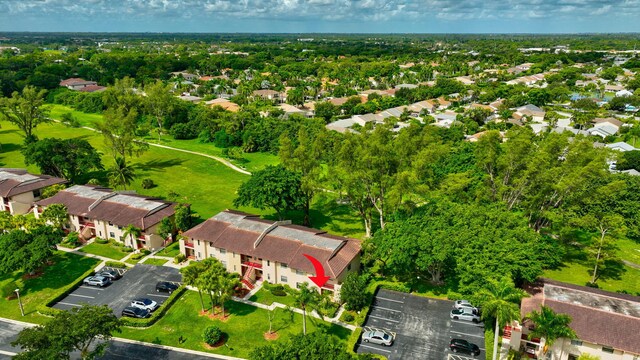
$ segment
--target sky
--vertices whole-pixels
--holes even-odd
[[[0,0],[0,31],[123,32],[213,32],[280,33],[598,33],[640,32],[640,0]]]

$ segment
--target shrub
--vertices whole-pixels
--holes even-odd
[[[123,262],[111,261],[107,261],[105,264],[105,266],[109,267],[118,268],[127,268],[126,264],[122,263]]]
[[[11,281],[6,284],[2,286],[1,290],[2,296],[3,298],[7,298],[13,295],[18,287],[15,281]]]
[[[61,245],[70,248],[74,248],[80,245],[79,233],[75,232],[71,232],[62,240]]]
[[[586,282],[586,286],[589,287],[598,289],[599,287],[597,283],[593,282]]]
[[[61,122],[67,126],[77,128],[81,126],[80,122],[69,112],[61,114]]]
[[[143,189],[150,189],[156,186],[156,185],[153,180],[149,178],[146,178],[142,180],[142,184],[141,184]]]
[[[272,285],[274,286],[268,285],[270,286],[266,288],[271,292],[272,295],[277,296],[286,296],[287,294],[283,285],[277,284],[279,285]]]
[[[218,328],[220,327],[214,326],[213,325],[208,327],[204,330],[203,336],[203,340],[209,345],[212,346],[218,343],[222,338],[222,331]]]
[[[94,242],[96,242],[98,244],[105,244],[109,243],[109,240],[97,237],[98,238],[95,238]]]
[[[177,264],[179,264],[185,261],[186,261],[186,256],[183,254],[178,254],[174,259],[174,263]]]
[[[144,255],[142,256],[146,256],[152,253],[151,252],[151,251],[147,249],[142,249],[141,251],[140,249],[140,254]]]
[[[349,312],[345,311],[341,316],[340,320],[344,322],[350,323],[350,322],[354,321],[355,318],[353,314]]]
[[[130,247],[122,247],[121,250],[127,253],[130,253],[134,251],[134,249]]]

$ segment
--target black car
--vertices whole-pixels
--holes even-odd
[[[177,289],[178,289],[178,285],[175,284],[170,282],[165,281],[161,281],[156,284],[156,291],[159,292],[167,292],[171,294],[171,293]]]
[[[450,342],[450,350],[453,352],[459,352],[467,354],[471,354],[477,357],[480,353],[480,350],[478,346],[474,344],[470,343],[466,340],[460,339],[452,339]]]
[[[111,269],[106,269],[108,270],[103,270],[97,275],[109,278],[111,280],[117,280],[121,278],[122,276],[118,271]]]
[[[147,309],[143,309],[135,307],[130,306],[124,308],[121,314],[123,316],[131,317],[136,318],[146,318],[150,316],[151,312]]]

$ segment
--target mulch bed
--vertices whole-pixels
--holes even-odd
[[[223,316],[221,311],[213,313],[213,314],[208,311],[210,310],[206,310],[204,311],[200,311],[199,314],[201,316],[206,316],[213,320],[218,320],[223,322],[227,322],[228,321],[230,317],[230,313],[228,313],[223,318]]]
[[[269,333],[267,332],[263,334],[264,338],[268,341],[272,341],[277,339],[279,338],[279,334],[275,332]]]
[[[227,339],[227,334],[225,333],[224,332],[221,338],[218,342],[213,345],[210,345],[205,342],[203,343],[205,348],[209,350],[213,350],[218,348],[222,346],[226,343]]]

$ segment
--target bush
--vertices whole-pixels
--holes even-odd
[[[98,244],[105,244],[109,243],[109,240],[97,237],[98,238],[95,238],[94,242],[96,242]]]
[[[18,287],[16,283],[17,282],[11,281],[1,287],[2,298],[7,298],[14,294],[16,289],[18,288]]]
[[[80,245],[79,233],[75,232],[71,232],[62,240],[61,245],[70,248],[74,248]]]
[[[208,327],[204,330],[203,336],[203,340],[209,345],[212,346],[218,343],[222,338],[223,333],[222,332],[219,328],[219,327],[213,325]]]
[[[143,189],[150,189],[156,186],[156,185],[153,181],[153,180],[149,178],[146,178],[142,180],[142,184],[141,184]]]
[[[61,116],[61,122],[67,126],[75,128],[77,128],[81,126],[80,122],[69,112],[67,113],[63,113]]]
[[[105,264],[105,266],[109,267],[118,268],[127,268],[127,265],[121,262],[115,261],[107,261]]]
[[[146,256],[152,253],[151,252],[151,251],[147,249],[142,249],[141,251],[140,249],[140,254],[144,255],[142,256]]]
[[[186,261],[186,256],[183,254],[178,254],[174,259],[174,263],[177,264],[179,264],[185,261]]]
[[[586,282],[586,286],[589,287],[598,289],[599,287],[597,283],[593,282]]]
[[[340,320],[347,323],[353,322],[355,320],[355,316],[350,312],[346,311],[341,315]]]
[[[52,316],[62,311],[58,309],[52,308],[50,307],[64,298],[70,293],[82,284],[83,280],[88,276],[94,275],[94,271],[93,268],[88,270],[82,275],[73,282],[63,287],[58,289],[51,298],[42,305],[38,306],[37,309],[38,313],[47,316]]]
[[[130,253],[134,251],[134,249],[130,247],[124,247],[124,246],[119,250],[121,250],[127,253]]]
[[[269,285],[267,288],[273,296],[287,296],[287,292],[285,290],[284,286],[283,286],[279,284],[273,286]]]

